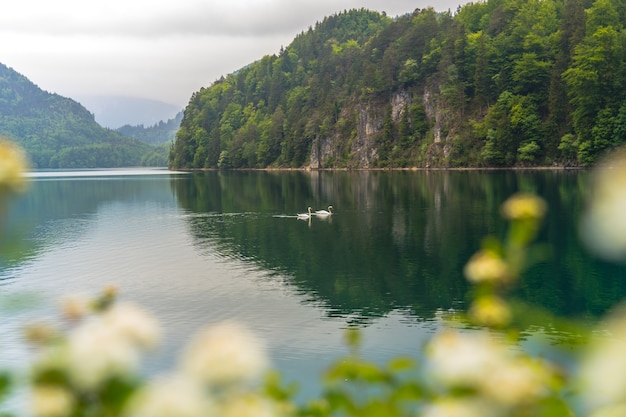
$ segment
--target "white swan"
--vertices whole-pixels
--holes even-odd
[[[312,213],[312,208],[310,207],[307,208],[308,212],[306,213],[298,213],[297,216],[300,219],[307,219],[311,217]]]
[[[333,208],[332,206],[328,206],[328,210],[318,210],[314,213],[318,216],[329,216],[333,214],[332,212]]]

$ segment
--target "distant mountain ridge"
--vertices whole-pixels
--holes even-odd
[[[75,100],[42,90],[27,78],[4,64],[0,64],[0,136],[5,136],[22,146],[28,154],[34,168],[81,168],[139,166],[144,165],[165,166],[167,151],[163,148],[158,148],[101,126],[96,122],[93,114]]]
[[[161,101],[143,98],[113,95],[78,95],[73,98],[94,114],[96,120],[101,126],[112,129],[117,129],[123,126],[152,126],[162,121],[166,121],[176,117],[177,114],[182,111],[182,107]]]
[[[125,125],[114,130],[126,136],[131,137],[152,145],[160,145],[173,143],[183,117],[183,113],[181,110],[175,117],[166,121],[160,121],[151,126],[137,125]]]

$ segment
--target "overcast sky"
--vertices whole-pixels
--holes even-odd
[[[210,84],[217,79],[269,54],[277,54],[282,46],[287,46],[297,34],[332,14],[348,9],[364,7],[371,10],[385,11],[390,17],[431,6],[439,11],[456,10],[460,0],[172,0],[21,0],[8,2],[0,10],[0,62],[24,75],[44,90],[73,98],[86,95],[120,95],[152,99],[184,107],[192,93]]]

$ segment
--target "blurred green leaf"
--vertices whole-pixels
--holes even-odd
[[[12,386],[13,379],[10,373],[6,371],[0,371],[0,400],[3,400],[10,393]]]
[[[391,359],[388,364],[387,368],[389,372],[396,373],[405,371],[414,370],[416,367],[417,361],[413,358],[401,356],[396,357]]]
[[[267,374],[265,379],[264,390],[265,394],[271,398],[280,401],[287,401],[292,399],[296,394],[298,390],[298,386],[295,382],[288,385],[285,385],[282,380],[281,373],[274,371]]]

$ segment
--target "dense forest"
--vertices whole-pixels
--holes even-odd
[[[137,125],[125,125],[119,128],[115,129],[115,131],[125,136],[136,139],[141,142],[151,145],[155,147],[143,157],[141,161],[142,165],[164,167],[168,165],[168,154],[174,141],[183,116],[183,112],[179,112],[175,117],[166,121],[161,121],[151,126]]]
[[[364,9],[345,11],[324,19],[300,34],[277,55],[266,56],[196,92],[190,99],[169,157],[169,167],[188,168],[310,167],[315,168],[424,167],[492,167],[558,165],[591,165],[607,151],[623,143],[626,138],[626,29],[626,0],[489,0],[467,4],[452,12],[437,12],[430,7],[394,18]]]
[[[156,147],[105,128],[96,123],[93,115],[80,104],[71,99],[47,92],[42,90],[25,77],[12,69],[0,64],[0,135],[9,138],[22,146],[27,153],[34,168],[78,168],[140,166],[166,166],[169,146]]]
[[[175,117],[166,121],[161,121],[151,126],[137,125],[125,125],[114,130],[126,136],[131,137],[146,143],[153,145],[158,145],[171,144],[174,140],[184,114],[180,111]]]

